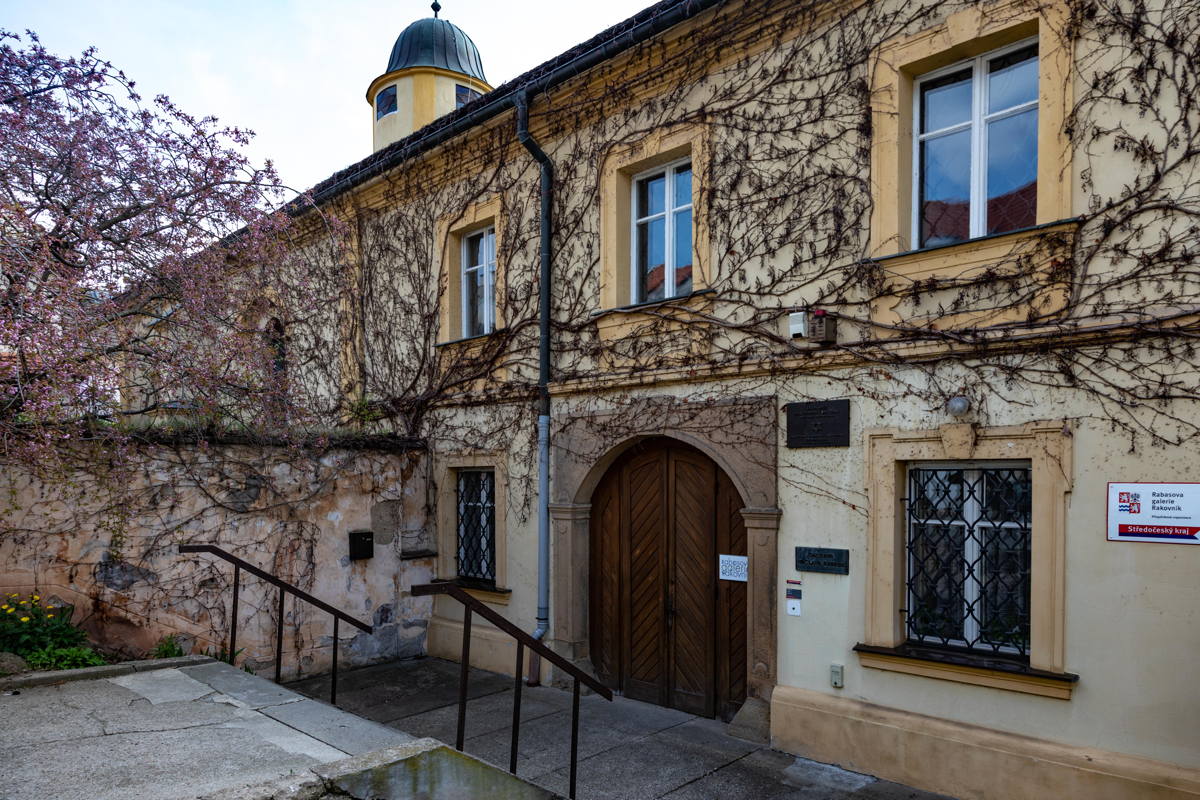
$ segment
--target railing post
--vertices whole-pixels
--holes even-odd
[[[578,677],[575,677],[573,687],[572,716],[571,745],[570,768],[569,799],[573,800],[576,796],[577,763],[578,741],[578,725],[580,694],[580,682]]]
[[[339,617],[334,614],[332,657],[331,705],[336,705],[338,673],[339,624]]]
[[[240,565],[234,563],[233,588],[232,613],[228,651],[231,664],[232,663],[236,652],[236,641],[238,622],[240,578]]]
[[[524,658],[524,643],[518,639],[517,644],[516,666],[514,672],[515,679],[514,684],[514,698],[510,756],[510,773],[516,774],[522,689]]]
[[[277,684],[281,682],[282,653],[283,641],[284,607],[285,591],[281,586],[279,592],[278,617],[276,644],[275,680]]]
[[[464,745],[465,721],[468,683],[470,637],[472,610],[470,606],[466,606],[464,611],[462,657],[460,679],[458,720],[456,742],[456,750],[463,751]]]

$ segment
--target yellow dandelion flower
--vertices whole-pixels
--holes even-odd
[[[20,620],[22,622],[28,622],[30,618],[27,616],[23,617],[21,617]]]
[[[14,612],[15,610],[15,608],[7,608],[5,612],[10,614]]]
[[[2,604],[4,605],[0,605],[0,610],[4,610],[9,608],[10,607],[6,604]]]
[[[47,618],[54,618],[55,615],[53,614],[46,614]]]
[[[20,605],[27,605],[29,601],[27,600],[21,600],[20,603]]]
[[[33,600],[36,601],[40,600],[40,596],[36,595],[31,596]]]

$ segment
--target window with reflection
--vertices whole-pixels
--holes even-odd
[[[692,169],[689,159],[637,176],[633,182],[632,302],[649,302],[691,294],[693,288],[692,275]]]
[[[1038,89],[1038,42],[1028,41],[929,74],[918,80],[914,94],[915,144],[915,203],[914,238],[919,249],[949,244],[977,237],[1028,228],[1036,224]]]
[[[375,102],[376,114],[377,120],[387,115],[397,111],[397,91],[394,85],[384,89],[377,94]]]
[[[456,84],[456,109],[461,107],[474,100],[482,96],[481,93],[469,87],[460,84]]]
[[[462,334],[463,338],[483,335],[493,332],[495,325],[495,300],[496,244],[494,226],[465,236],[462,240],[463,251],[461,256]]]

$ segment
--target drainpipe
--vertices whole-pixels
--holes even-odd
[[[515,99],[518,139],[540,165],[540,245],[538,431],[538,584],[536,627],[532,635],[538,641],[548,634],[549,612],[550,528],[549,514],[550,397],[548,387],[550,376],[550,320],[551,288],[553,164],[528,131],[529,95],[522,89]],[[537,685],[540,678],[540,658],[535,655],[531,658],[528,685]]]

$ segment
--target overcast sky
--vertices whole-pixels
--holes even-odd
[[[384,71],[395,37],[412,21],[432,13],[424,0],[47,0],[0,0],[0,29],[37,32],[49,50],[61,55],[75,54],[91,44],[134,80],[144,98],[165,92],[189,114],[214,114],[224,123],[252,129],[257,135],[250,154],[257,160],[272,158],[286,183],[302,190],[370,153],[372,114],[364,95],[370,81]],[[443,0],[441,16],[462,28],[479,47],[488,81],[495,87],[646,7],[654,0],[541,0]]]

